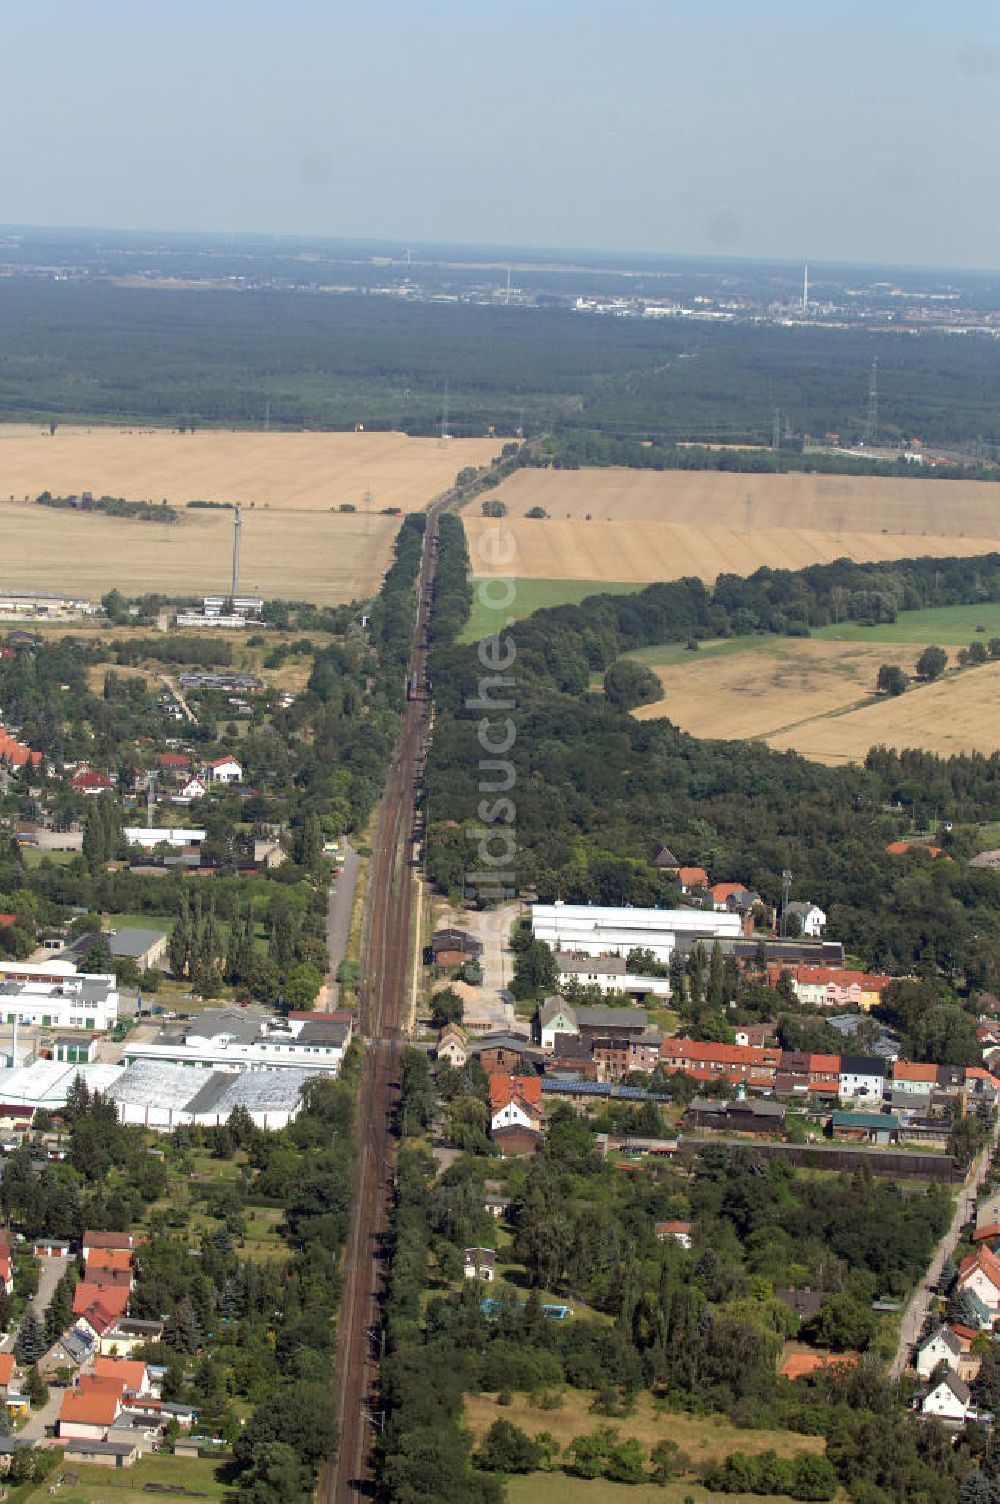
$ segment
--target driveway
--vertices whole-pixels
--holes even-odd
[[[979,1156],[957,1196],[955,1214],[951,1223],[938,1245],[924,1279],[914,1292],[901,1320],[899,1343],[890,1372],[892,1379],[898,1379],[906,1365],[908,1358],[922,1331],[931,1301],[937,1289],[944,1264],[955,1250],[963,1227],[974,1217],[977,1193],[988,1171],[1000,1131],[999,1123],[987,1146]]]
[[[360,865],[360,858],[346,838],[343,843],[343,861],[338,875],[331,884],[326,924],[326,938],[330,959],[330,977],[326,991],[330,1008],[335,1009],[339,1006],[339,985],[336,981],[336,972],[347,951],[354,898]]]

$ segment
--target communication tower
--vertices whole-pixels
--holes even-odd
[[[809,305],[809,280],[808,261],[804,265],[802,304],[802,315],[807,317]]]

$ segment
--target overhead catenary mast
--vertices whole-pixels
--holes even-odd
[[[809,302],[809,278],[808,261],[804,265],[802,305],[802,313],[804,317],[808,314]]]
[[[239,593],[240,559],[242,517],[240,504],[237,504],[235,512],[232,566],[231,595],[234,602]]]
[[[877,440],[878,428],[878,387],[877,383],[878,357],[873,358],[869,382],[867,419],[865,436],[867,444],[875,444]]]

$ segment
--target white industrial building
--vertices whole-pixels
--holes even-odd
[[[668,964],[680,937],[696,937],[709,944],[716,939],[738,938],[743,934],[740,915],[691,908],[661,909],[576,905],[557,903],[531,905],[531,921],[534,937],[547,943],[555,950],[593,956],[626,955],[634,948],[650,949],[658,962]]]
[[[0,979],[0,1020],[9,1025],[17,1024],[58,1030],[77,1029],[103,1033],[118,1022],[119,995],[114,975],[82,974],[20,980],[7,976]]]
[[[311,1074],[338,1074],[352,1035],[351,1022],[340,1015],[335,1018],[321,1014],[279,1025],[249,1010],[222,1008],[209,1010],[186,1024],[165,1028],[150,1042],[126,1042],[123,1057],[127,1065],[142,1062],[181,1066],[228,1073],[290,1070],[306,1070]]]
[[[257,1128],[274,1131],[283,1128],[301,1111],[304,1084],[319,1073],[315,1070],[291,1069],[273,1073],[217,1071],[194,1073],[187,1066],[147,1062],[136,1063],[120,1073],[107,1092],[123,1123],[166,1132],[181,1126],[211,1127],[224,1125],[235,1107],[245,1108]]]
[[[164,844],[178,848],[201,845],[206,839],[206,829],[200,828],[165,827],[160,828],[144,827],[125,827],[123,832],[126,842],[130,845],[137,845],[152,851],[157,845]]]

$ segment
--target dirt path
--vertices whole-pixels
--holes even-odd
[[[937,1289],[944,1264],[955,1250],[963,1227],[974,1216],[977,1193],[988,1171],[1000,1131],[998,1123],[989,1143],[975,1162],[956,1199],[956,1209],[952,1222],[940,1241],[924,1278],[915,1290],[901,1320],[899,1341],[890,1371],[891,1378],[899,1379],[922,1330],[932,1298]]]
[[[340,987],[336,980],[337,971],[346,954],[348,944],[355,891],[360,867],[360,856],[345,838],[341,870],[331,885],[326,924],[326,936],[329,955],[330,979],[328,985],[329,1005],[333,1010],[339,1006]]]

